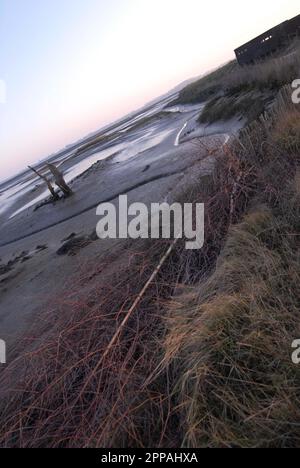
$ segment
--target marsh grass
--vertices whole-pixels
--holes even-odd
[[[243,219],[231,225],[212,274],[192,287],[187,287],[180,297],[170,301],[169,310],[166,321],[167,333],[163,343],[164,353],[160,371],[171,369],[175,373],[173,395],[180,410],[181,421],[184,426],[182,445],[191,447],[298,447],[300,443],[300,399],[299,395],[300,377],[300,368],[293,364],[291,358],[291,343],[300,333],[300,282],[299,234],[300,230],[300,183],[298,138],[299,134],[299,110],[288,107],[281,110],[280,117],[269,130],[263,125],[256,125],[243,141],[232,148],[233,152],[238,151],[243,176],[239,180],[240,189],[248,188],[248,202]],[[244,178],[246,167],[251,177]]]
[[[50,300],[48,309],[20,342],[13,361],[1,374],[0,443],[3,447],[298,447],[300,442],[299,401],[300,368],[291,363],[291,342],[300,336],[299,270],[300,188],[297,110],[282,106],[280,121],[275,118],[272,124],[257,123],[232,144],[217,158],[215,172],[181,194],[181,202],[197,201],[206,203],[205,246],[200,252],[187,252],[180,241],[148,289],[108,354],[105,354],[118,327],[169,246],[166,242],[144,242],[127,246],[102,263],[80,265],[77,274],[63,292]]]
[[[240,67],[235,60],[234,60],[194,82],[182,90],[175,104],[191,104],[208,101],[225,96],[229,98],[238,96],[242,93],[250,93],[254,91],[267,93],[271,92],[276,93],[281,87],[299,77],[300,69],[300,60],[299,56],[300,46],[299,41],[296,41],[276,56],[250,66]]]

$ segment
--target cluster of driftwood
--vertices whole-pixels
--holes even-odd
[[[47,169],[49,170],[53,177],[55,185],[62,191],[64,197],[68,197],[73,194],[72,189],[68,185],[65,180],[62,173],[60,172],[54,164],[46,164]],[[54,200],[58,200],[60,198],[58,193],[55,190],[53,186],[50,178],[28,165],[29,168],[45,182]]]

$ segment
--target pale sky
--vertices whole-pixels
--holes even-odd
[[[279,23],[300,13],[299,0],[253,0],[249,1],[235,0],[65,0],[0,0],[0,83],[4,80],[7,92],[6,104],[0,104],[0,180],[24,168],[28,163],[32,163],[139,107],[148,101],[166,92],[184,80],[201,74],[233,58],[233,49]]]

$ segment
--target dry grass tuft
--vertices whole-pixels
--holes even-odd
[[[169,331],[165,340],[165,365],[175,367],[177,374],[174,390],[182,412],[182,421],[185,425],[185,436],[183,444],[190,447],[210,446],[215,447],[266,447],[298,447],[300,442],[300,406],[299,389],[300,369],[291,363],[291,343],[300,333],[299,308],[300,286],[300,258],[296,248],[295,231],[299,218],[294,217],[294,223],[287,226],[285,215],[278,219],[264,206],[248,215],[242,223],[232,228],[214,274],[204,283],[196,287],[193,292],[176,300],[176,307],[172,306],[167,323]],[[299,205],[299,195],[295,201]]]
[[[166,278],[157,277],[147,292],[107,356],[103,359],[105,351],[128,310],[152,272],[167,245],[159,242],[155,245],[140,245],[135,251],[129,250],[123,253],[122,258],[112,258],[100,266],[86,265],[70,283],[61,297],[52,300],[48,310],[42,314],[42,321],[34,324],[31,335],[27,335],[17,351],[19,356],[5,371],[1,378],[1,387],[8,390],[2,395],[0,441],[2,447],[59,447],[144,446],[155,440],[155,445],[170,443],[162,423],[167,408],[164,397],[157,384],[140,391],[146,374],[155,368],[157,357],[157,342],[162,333],[161,314],[163,299],[172,293],[172,283]]]
[[[274,131],[274,136],[275,142],[279,145],[282,150],[299,154],[300,150],[300,112],[296,109],[287,115],[280,117],[276,123]]]
[[[299,231],[300,226],[299,157],[291,146],[283,154],[283,148],[277,148],[278,126],[267,135],[265,128],[256,127],[256,135],[252,134],[240,151],[240,156],[246,166],[250,167],[253,178],[251,190],[252,194],[247,214],[242,221],[231,227],[213,274],[172,301],[166,323],[168,331],[164,341],[164,357],[159,371],[172,369],[175,374],[172,394],[180,411],[181,423],[184,428],[183,446],[192,447],[298,447],[300,443],[300,399],[299,395],[300,369],[291,362],[291,344],[300,334],[300,281]],[[293,111],[288,110],[282,117],[288,126],[283,131],[291,132],[295,122]]]

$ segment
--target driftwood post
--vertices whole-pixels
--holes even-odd
[[[39,172],[35,169],[30,166],[27,167],[31,170],[46,183],[49,190],[53,198],[56,200],[59,198],[52,185],[49,179],[45,176]]]
[[[61,189],[65,196],[69,196],[73,194],[72,190],[66,183],[62,173],[58,170],[56,166],[52,164],[47,164],[47,167],[50,171],[54,177],[55,183],[55,184]]]

